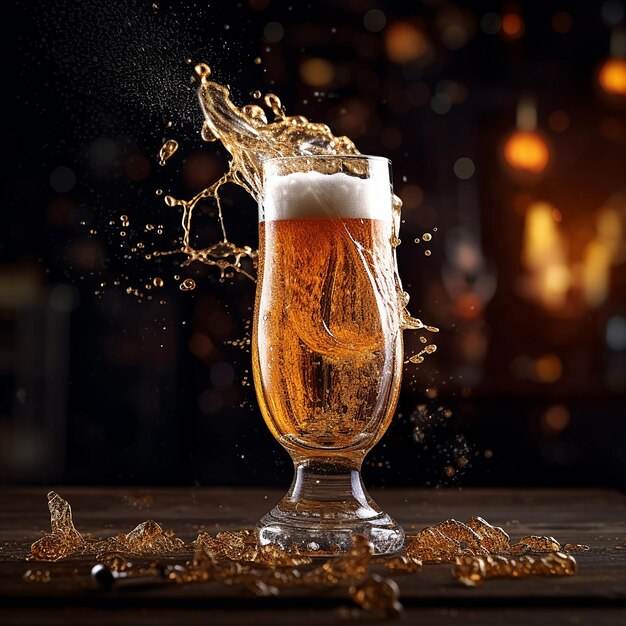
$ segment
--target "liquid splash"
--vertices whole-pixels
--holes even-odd
[[[91,571],[97,583],[108,588],[117,580],[128,578],[144,578],[148,581],[184,584],[212,581],[241,586],[259,595],[276,595],[282,589],[297,587],[343,587],[357,604],[381,617],[396,616],[401,610],[398,587],[395,581],[372,572],[371,567],[380,563],[393,574],[416,574],[428,563],[453,563],[453,577],[461,584],[474,587],[493,577],[520,578],[530,576],[573,576],[578,564],[570,552],[587,551],[589,546],[561,543],[549,536],[524,536],[514,544],[503,529],[490,524],[480,517],[472,517],[463,523],[452,519],[423,530],[409,538],[403,556],[373,557],[373,548],[366,538],[355,534],[351,550],[324,561],[312,559],[317,554],[294,549],[287,551],[273,545],[259,546],[251,529],[221,532],[214,536],[202,530],[191,544],[187,544],[151,520],[138,524],[131,532],[100,540],[85,539],[75,528],[69,503],[54,492],[49,492],[48,502],[51,518],[51,531],[32,545],[29,560],[56,561],[68,558],[96,557],[100,563]],[[50,571],[29,569],[23,577],[27,582],[49,582],[53,577]],[[152,561],[147,565],[134,565],[129,559],[139,557],[168,557],[167,565]],[[172,564],[171,557],[181,556],[192,551],[193,559],[182,564]]]
[[[240,108],[231,101],[229,88],[211,80],[211,69],[207,64],[199,63],[194,68],[200,83],[198,95],[205,119],[202,128],[202,138],[208,142],[219,141],[230,154],[229,170],[219,179],[189,200],[180,199],[169,195],[163,199],[168,206],[182,208],[183,243],[179,250],[155,253],[154,256],[182,253],[186,257],[182,264],[187,265],[197,261],[220,269],[222,279],[240,273],[253,280],[258,253],[249,246],[239,246],[228,240],[220,197],[220,188],[229,183],[237,185],[246,191],[258,202],[262,194],[262,165],[265,160],[274,157],[329,155],[343,156],[360,154],[354,143],[347,136],[335,136],[326,124],[312,122],[302,115],[288,116],[278,96],[268,92],[262,101],[273,117],[269,119],[265,109],[257,104],[248,104]],[[206,199],[216,207],[223,240],[200,250],[192,245],[193,216]],[[403,289],[396,267],[395,275],[402,330],[424,329],[430,332],[438,332],[437,328],[426,325],[410,315],[407,308],[409,296]],[[395,248],[401,241],[397,238],[402,201],[394,195],[393,202],[395,233],[390,244]],[[436,347],[428,346],[410,361],[419,364],[425,355],[435,351]],[[356,168],[363,167],[363,163],[355,162],[350,166]],[[245,261],[251,261],[252,269],[242,266]],[[260,99],[260,92],[254,92],[254,99]]]

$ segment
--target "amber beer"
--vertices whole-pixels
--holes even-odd
[[[265,200],[260,217],[259,280],[255,310],[253,367],[256,389],[264,419],[276,438],[288,449],[355,450],[371,447],[386,430],[394,410],[400,377],[402,350],[395,277],[395,263],[391,241],[394,231],[390,187],[382,188],[364,171],[356,173],[292,172],[266,180]]]
[[[392,233],[391,215],[386,219],[341,217],[339,207],[320,207],[327,215],[268,220],[260,222],[260,249],[259,288],[256,304],[255,329],[258,339],[254,344],[253,366],[259,401],[265,421],[276,438],[288,448],[315,448],[333,450],[370,447],[386,430],[394,410],[400,375],[401,341],[397,312],[393,256],[390,241]]]

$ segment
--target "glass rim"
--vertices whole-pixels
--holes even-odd
[[[303,159],[313,159],[317,160],[336,159],[373,160],[371,161],[385,162],[391,166],[391,160],[386,157],[377,155],[355,154],[314,154],[312,155],[300,155],[278,156],[268,157],[262,161],[262,165],[272,162],[285,161]]]

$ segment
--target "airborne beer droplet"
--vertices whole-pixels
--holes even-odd
[[[190,278],[186,278],[181,284],[180,282],[179,289],[182,291],[191,291],[195,289],[196,288],[196,284],[194,280]]]
[[[178,149],[179,145],[177,141],[173,139],[168,139],[161,148],[159,152],[159,165],[164,166],[169,158],[171,158]]]

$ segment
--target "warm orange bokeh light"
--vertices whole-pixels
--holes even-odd
[[[562,432],[569,424],[571,420],[569,409],[561,404],[557,404],[550,407],[541,418],[541,429],[546,434],[553,435]]]
[[[430,46],[429,41],[420,29],[411,23],[399,21],[392,24],[384,31],[384,42],[387,55],[391,61],[401,64],[417,59],[428,53]]]
[[[458,296],[455,303],[455,308],[458,315],[467,319],[472,319],[480,316],[483,312],[483,304],[477,295],[471,292],[467,292]]]
[[[328,61],[322,58],[309,58],[300,65],[299,74],[303,82],[312,87],[323,87],[327,86],[333,81],[335,73],[333,65]]]
[[[537,201],[530,205],[526,210],[524,229],[522,255],[522,263],[528,274],[528,295],[543,304],[546,308],[558,310],[565,304],[572,277],[567,262],[567,243],[560,230],[554,218],[554,207],[547,202]]]
[[[563,370],[563,366],[561,361],[557,355],[551,354],[545,354],[536,359],[534,377],[538,382],[547,383],[555,383],[561,378]]]
[[[539,174],[544,170],[548,163],[550,155],[548,146],[544,139],[535,131],[523,131],[517,130],[507,140],[504,147],[504,156],[506,161],[512,168],[535,174]]]
[[[518,38],[523,32],[524,26],[523,22],[521,18],[518,14],[510,13],[503,16],[502,21],[502,30],[508,37],[513,38]]]
[[[620,95],[626,97],[626,59],[620,58],[609,58],[603,65],[599,73],[599,83],[606,93]]]

